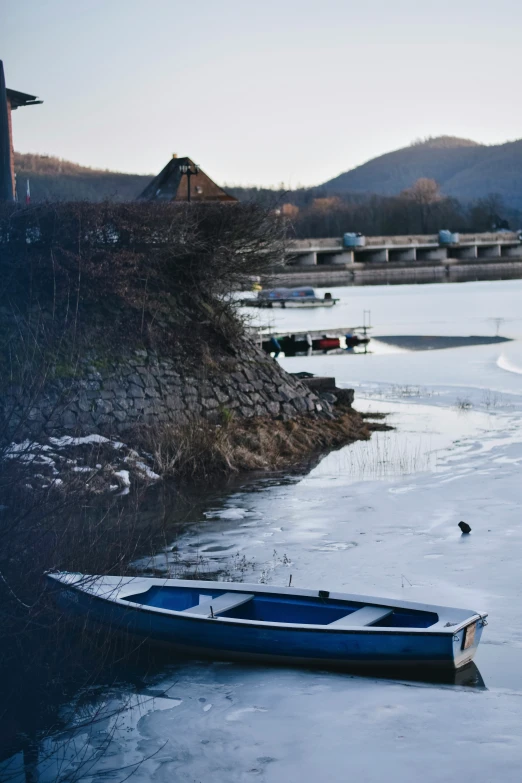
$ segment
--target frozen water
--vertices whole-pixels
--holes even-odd
[[[520,307],[522,280],[511,280],[475,283],[353,287],[338,287],[334,291],[340,302],[331,308],[247,311],[255,323],[287,331],[325,331],[329,329],[351,327],[362,325],[364,311],[371,311],[373,334],[378,335],[481,335],[494,336],[497,332],[506,337],[519,336],[522,332],[522,313]],[[321,296],[329,289],[316,289]]]
[[[202,548],[210,558],[215,545],[255,561],[253,579],[288,584],[290,561],[293,584],[457,605],[490,612],[476,662],[487,687],[478,689],[446,684],[404,682],[324,672],[196,662],[171,664],[150,687],[151,696],[136,693],[131,686],[109,696],[102,710],[108,717],[89,729],[79,727],[74,741],[89,761],[84,781],[122,781],[130,772],[137,783],[183,780],[237,783],[258,777],[267,783],[359,780],[365,783],[444,783],[455,780],[520,783],[522,765],[522,615],[520,611],[522,531],[520,509],[522,450],[522,381],[516,368],[522,368],[522,280],[496,283],[340,289],[344,307],[323,312],[274,311],[274,316],[290,329],[311,328],[310,320],[343,327],[360,321],[362,309],[370,309],[380,334],[494,334],[499,315],[513,343],[432,352],[358,356],[325,356],[282,360],[286,368],[336,376],[341,383],[357,387],[357,407],[388,411],[397,431],[375,434],[369,443],[358,443],[328,455],[306,477],[258,484],[235,493],[218,509],[214,499],[198,523],[176,542],[180,554]],[[63,776],[72,762],[71,738],[56,737],[41,750],[40,781],[55,781],[59,763]],[[463,519],[472,526],[472,534],[463,537],[457,525]]]

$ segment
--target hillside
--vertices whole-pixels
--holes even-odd
[[[269,207],[282,200],[289,200],[303,207],[317,197],[338,194],[347,196],[352,202],[364,200],[365,194],[396,195],[410,187],[421,177],[426,177],[437,181],[443,194],[467,202],[485,197],[492,193],[501,195],[507,207],[518,210],[522,209],[522,140],[487,147],[470,140],[444,136],[418,143],[375,158],[326,182],[318,188],[307,188],[289,193],[268,189],[228,187],[229,191],[241,200],[252,200]],[[15,169],[17,174],[19,198],[24,199],[26,180],[30,180],[32,202],[49,200],[133,201],[150,181],[154,175],[129,174],[90,168],[49,156],[15,153]]]
[[[48,200],[77,200],[100,201],[107,199],[118,201],[127,201],[135,199],[154,175],[125,174],[106,170],[99,170],[64,161],[56,157],[33,154],[23,154],[15,152],[15,169],[17,177],[19,199],[23,200],[26,188],[26,180],[30,179],[31,201],[36,202]]]
[[[383,195],[394,195],[411,186],[420,177],[432,178],[438,182],[443,193],[465,201],[483,197],[493,192],[501,195],[509,207],[522,208],[522,140],[499,145],[487,146],[469,140],[452,137],[438,137],[377,157],[323,184],[323,188],[340,193],[375,193]]]

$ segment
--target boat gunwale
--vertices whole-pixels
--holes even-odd
[[[434,611],[440,619],[428,628],[371,626],[342,626],[333,627],[318,624],[288,623],[225,617],[221,615],[214,617],[192,614],[184,610],[175,610],[129,601],[128,598],[108,597],[92,592],[76,583],[63,580],[59,576],[80,576],[84,579],[91,579],[90,575],[79,575],[61,571],[61,574],[46,574],[49,579],[77,592],[106,603],[118,605],[127,609],[194,621],[217,622],[244,627],[274,628],[278,630],[307,631],[316,631],[341,634],[366,633],[384,633],[388,635],[405,635],[409,634],[447,637],[454,635],[475,622],[486,620],[487,613],[472,612],[466,619],[457,624],[448,627],[439,625],[442,621],[439,611]],[[194,580],[180,580],[151,577],[108,577],[120,580],[120,587],[116,583],[111,591],[116,592],[121,588],[121,580],[138,581],[146,580],[150,583],[144,593],[154,586],[166,587],[171,586],[210,589],[214,586],[232,588],[226,592],[254,592],[319,598],[318,591],[301,588],[273,588],[263,585],[255,585],[248,583],[231,583]],[[329,593],[329,599],[347,601],[355,599],[356,603],[370,603],[377,606],[413,609],[413,611],[450,610],[464,612],[469,610],[411,602],[402,602],[391,598],[387,604],[382,604],[382,598],[342,593]],[[93,581],[109,578],[92,576]],[[129,595],[140,595],[139,591]],[[241,590],[236,587],[241,584]]]

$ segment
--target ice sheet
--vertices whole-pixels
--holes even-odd
[[[393,596],[488,611],[490,618],[476,659],[487,689],[383,680],[323,672],[194,662],[168,666],[148,687],[159,696],[140,696],[131,684],[111,693],[103,710],[119,713],[74,736],[90,763],[84,781],[122,781],[132,771],[135,783],[181,780],[232,783],[258,778],[269,783],[339,783],[350,780],[372,783],[446,783],[455,779],[483,783],[520,783],[522,764],[522,630],[520,558],[521,550],[522,380],[513,367],[522,367],[521,281],[459,285],[345,289],[351,317],[346,325],[359,321],[361,309],[370,309],[382,333],[416,333],[467,334],[496,330],[494,319],[502,314],[506,332],[517,339],[508,345],[456,349],[438,352],[359,357],[332,356],[283,360],[286,367],[333,375],[347,385],[356,385],[359,406],[388,412],[397,430],[332,453],[303,478],[267,483],[235,493],[218,508],[213,500],[199,522],[176,542],[178,553],[199,551],[220,560],[225,552],[249,558],[255,564],[249,578],[287,585],[290,572],[295,585]],[[55,781],[60,758],[62,775],[72,760],[71,739],[58,735],[42,749],[41,783]],[[306,312],[303,319],[335,319],[337,309]],[[290,328],[299,328],[300,312],[277,313]],[[472,534],[463,537],[457,525],[462,518],[472,526]]]

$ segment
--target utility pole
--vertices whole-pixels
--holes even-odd
[[[2,60],[0,62],[0,201],[13,201],[14,197],[12,180],[11,161],[11,141],[9,129],[9,110],[7,100],[6,87]]]

